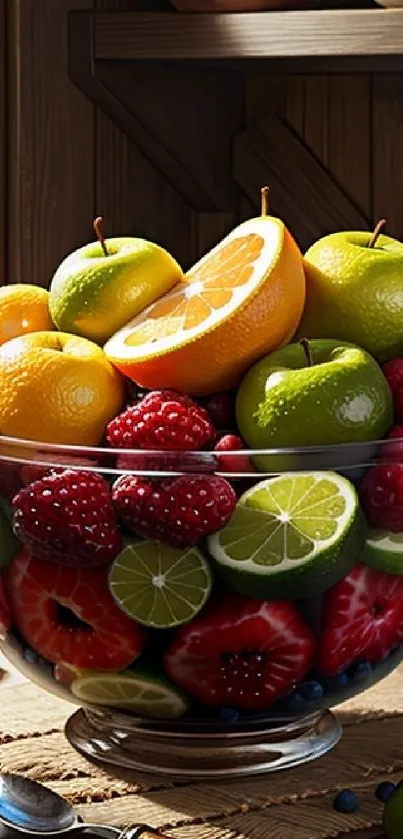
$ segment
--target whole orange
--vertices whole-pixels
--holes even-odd
[[[106,424],[118,413],[124,403],[124,385],[122,377],[108,361],[101,348],[86,339],[64,333],[52,332],[39,332],[13,339],[0,347],[0,435],[58,444],[95,446],[101,441]]]
[[[25,284],[16,284],[0,287],[0,345],[16,337],[29,333],[52,330],[54,326],[50,315],[48,303],[49,299],[49,294],[47,290],[37,286]]]

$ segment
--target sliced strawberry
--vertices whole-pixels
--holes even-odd
[[[54,565],[34,557],[25,548],[6,569],[5,584],[13,623],[30,646],[47,660],[55,664],[62,662],[84,669],[119,670],[126,667],[141,653],[145,640],[145,630],[121,612],[115,603],[108,589],[108,569],[104,567],[84,568],[80,569]]]
[[[224,593],[225,601],[217,601],[189,624],[180,629],[165,656],[165,669],[170,678],[199,701],[211,706],[233,705],[243,709],[254,711],[268,709],[277,698],[288,694],[309,669],[315,652],[316,641],[294,605],[286,601],[272,603],[253,600],[234,593]]]
[[[4,636],[10,628],[11,621],[10,616],[10,612],[5,590],[1,576],[0,579],[0,637]]]
[[[375,663],[385,658],[391,650],[403,640],[403,578],[373,569],[360,563],[351,572],[328,591],[324,597],[324,624],[321,636],[316,665],[321,674],[330,676],[338,674],[355,661],[362,659]]]

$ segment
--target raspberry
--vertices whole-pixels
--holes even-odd
[[[371,469],[364,478],[361,485],[360,494],[362,506],[368,521],[373,527],[397,532],[403,531],[403,464],[396,463],[385,465],[379,464]]]
[[[383,372],[393,393],[402,388],[403,388],[403,359],[399,358],[395,358],[385,363],[382,367]]]
[[[215,452],[222,453],[217,455],[217,464],[220,471],[225,472],[232,472],[241,473],[254,471],[250,457],[245,454],[226,454],[233,452],[242,452],[246,449],[246,445],[242,438],[236,435],[229,434],[222,437],[217,443],[215,447]]]
[[[121,540],[107,482],[99,475],[89,472],[68,469],[46,476],[21,489],[14,498],[12,503],[14,511],[13,522],[15,533],[32,553],[39,558],[69,566],[94,566],[108,563],[115,558],[121,547]]]
[[[224,391],[210,396],[203,400],[203,403],[210,416],[212,421],[216,427],[222,430],[227,430],[235,426],[235,419],[234,395],[228,391]]]
[[[151,392],[135,405],[129,407],[109,423],[106,430],[107,443],[113,448],[180,451],[198,450],[215,438],[215,430],[206,411],[187,396],[168,390]]]
[[[141,535],[166,542],[175,547],[193,546],[203,537],[223,527],[230,518],[236,503],[236,495],[230,484],[223,478],[216,476],[180,477],[175,479],[152,483],[148,479],[132,476],[122,476],[114,483],[112,497],[117,513],[124,524]]]

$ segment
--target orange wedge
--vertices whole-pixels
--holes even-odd
[[[107,357],[123,373],[140,386],[147,388],[169,388],[195,395],[208,394],[236,386],[248,368],[259,358],[289,341],[296,330],[302,313],[305,299],[305,284],[302,256],[292,236],[281,221],[268,214],[239,225],[217,246],[197,263],[173,289],[147,308],[113,336],[104,347]]]

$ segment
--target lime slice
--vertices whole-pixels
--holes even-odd
[[[192,547],[181,549],[172,547],[162,542],[151,540],[144,540],[127,545],[111,566],[109,577],[109,588],[118,605],[128,616],[146,626],[161,629],[178,626],[191,620],[204,606],[210,594],[212,586],[212,576],[208,562],[198,548]]]
[[[403,575],[403,533],[397,533],[373,529],[369,529],[364,549],[361,558],[362,562],[378,570],[386,572],[395,575]]]
[[[223,529],[208,538],[208,549],[215,561],[217,573],[232,587],[244,594],[261,599],[305,598],[323,591],[349,572],[357,560],[365,542],[365,526],[356,490],[348,480],[333,472],[310,472],[306,473],[292,473],[261,482],[248,491],[241,497],[229,522]]]
[[[72,694],[78,699],[86,704],[125,709],[146,716],[164,718],[176,718],[182,716],[188,709],[190,703],[185,694],[174,686],[166,678],[140,671],[135,672],[117,673],[94,672],[73,681],[70,687]]]

